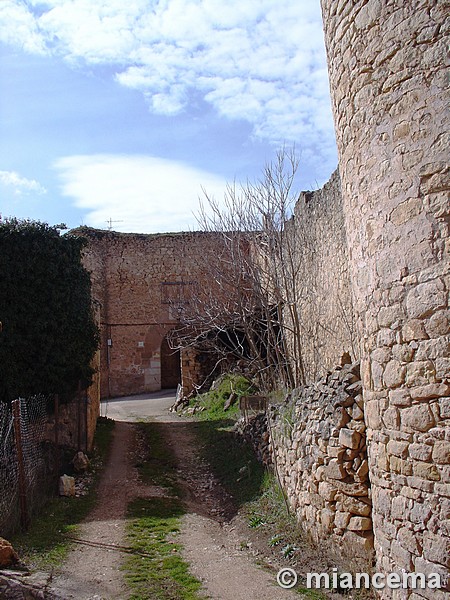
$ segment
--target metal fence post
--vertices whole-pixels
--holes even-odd
[[[15,438],[15,442],[17,453],[19,481],[19,496],[22,528],[27,529],[29,522],[29,518],[27,506],[27,492],[26,477],[23,453],[21,422],[21,414],[20,399],[17,399],[12,402]]]

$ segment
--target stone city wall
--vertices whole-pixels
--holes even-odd
[[[339,174],[337,170],[322,189],[312,192],[302,192],[295,208],[293,218],[287,223],[285,240],[288,247],[284,254],[293,257],[296,266],[297,306],[301,324],[301,335],[299,341],[303,362],[306,382],[313,382],[328,369],[333,368],[339,361],[344,352],[349,352],[355,361],[359,356],[359,347],[356,334],[350,284],[347,243]]]
[[[366,418],[377,570],[387,573],[397,571],[447,574],[450,563],[450,385],[448,296],[450,287],[448,223],[450,214],[448,164],[450,118],[446,63],[449,25],[448,3],[441,0],[367,0],[349,1],[321,0],[338,149],[352,288],[361,352],[361,370]],[[423,598],[447,599],[448,591],[422,590],[403,592],[384,589],[383,596]]]

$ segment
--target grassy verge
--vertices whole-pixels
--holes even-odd
[[[132,590],[131,600],[198,600],[205,597],[201,594],[201,583],[190,574],[188,565],[181,556],[181,545],[176,541],[184,511],[176,481],[176,461],[170,449],[165,442],[161,424],[155,423],[141,423],[139,433],[141,444],[141,449],[144,453],[137,466],[142,480],[146,483],[164,488],[166,496],[147,499],[138,499],[132,502],[128,509],[127,544],[136,554],[128,558],[124,566],[125,577]]]
[[[86,495],[77,498],[69,497],[53,497],[49,498],[39,515],[34,518],[28,531],[18,533],[11,538],[11,542],[18,552],[23,562],[33,568],[50,569],[61,564],[67,555],[71,543],[67,536],[75,534],[79,523],[85,518],[94,505],[96,498],[96,485],[98,481],[102,466],[106,459],[110,445],[114,424],[112,420],[101,418],[98,422],[94,443],[94,451],[91,457],[91,465],[95,476],[91,487]]]
[[[264,478],[264,467],[257,461],[252,449],[237,438],[233,431],[235,420],[231,419],[217,419],[209,420],[205,419],[205,413],[201,413],[202,419],[193,427],[201,446],[203,458],[209,463],[213,471],[219,478],[225,488],[233,498],[238,507],[257,498],[260,494]]]
[[[233,374],[227,374],[219,378],[214,388],[207,393],[201,394],[192,399],[189,406],[196,409],[196,416],[201,421],[205,421],[229,419],[235,419],[239,412],[239,400],[241,396],[254,393],[254,389],[251,383],[246,378],[241,375]],[[224,411],[224,405],[233,393],[234,401],[228,409]]]

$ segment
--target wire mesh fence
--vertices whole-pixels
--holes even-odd
[[[57,474],[57,451],[55,445],[48,440],[47,407],[51,399],[41,394],[24,399],[18,399],[9,404],[0,403],[0,536],[16,529],[19,525],[26,526],[31,516],[46,499],[49,489]]]

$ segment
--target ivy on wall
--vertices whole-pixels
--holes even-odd
[[[27,220],[10,219],[0,222],[0,400],[8,401],[20,396],[41,393],[49,394],[54,393],[69,396],[77,389],[80,381],[83,387],[89,385],[93,372],[90,364],[99,343],[99,336],[92,309],[90,276],[81,263],[81,252],[86,242],[83,238],[68,234],[60,235],[60,227]]]

